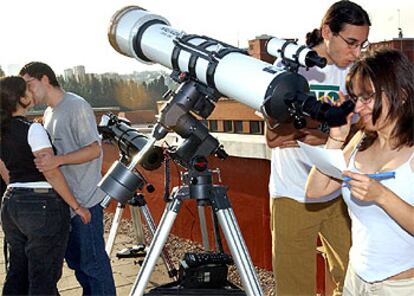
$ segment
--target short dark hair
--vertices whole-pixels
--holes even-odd
[[[0,114],[1,130],[6,129],[12,117],[12,115],[17,109],[17,105],[20,101],[20,98],[25,96],[27,87],[24,79],[20,77],[16,76],[8,76],[0,78]]]
[[[407,56],[398,50],[387,48],[381,48],[381,49],[369,51],[363,54],[353,65],[348,73],[346,86],[349,95],[353,96],[354,82],[356,78],[365,92],[371,91],[371,81],[374,88],[374,92],[376,93],[372,116],[374,125],[382,113],[383,106],[382,101],[382,93],[386,94],[389,108],[386,120],[395,120],[396,124],[391,135],[396,141],[396,148],[406,145],[410,147],[414,145],[414,66]],[[377,136],[377,133],[371,133],[367,131],[367,135],[366,139],[361,147],[362,150],[367,148],[373,143]]]
[[[325,14],[322,20],[321,25],[319,29],[315,29],[311,32],[307,33],[306,38],[306,43],[309,47],[313,47],[323,42],[321,31],[323,25],[328,25],[331,31],[335,34],[337,34],[342,31],[345,25],[366,26],[372,26],[367,12],[359,5],[351,1],[346,0],[342,0],[332,4]]]
[[[22,67],[20,71],[19,75],[22,76],[26,74],[30,75],[30,76],[40,80],[44,75],[47,76],[51,85],[56,87],[60,87],[60,85],[57,79],[56,75],[50,66],[44,63],[40,62],[31,62]]]

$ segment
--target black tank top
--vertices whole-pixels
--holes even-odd
[[[28,143],[28,134],[30,126],[32,123],[25,118],[20,116],[12,118],[6,129],[2,129],[1,138],[1,145],[0,156],[9,171],[10,179],[10,183],[23,182],[31,182],[46,181],[46,180],[43,174],[36,169],[34,162],[34,156]]]

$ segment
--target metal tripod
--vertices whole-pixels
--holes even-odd
[[[110,257],[118,232],[119,227],[125,207],[122,203],[118,203],[116,209],[112,222],[105,248],[105,250]],[[138,244],[140,243],[145,244],[145,240],[141,220],[141,213],[137,210],[135,206],[131,206],[129,207],[134,230],[136,237],[136,243]]]
[[[239,273],[245,291],[248,296],[259,296],[263,295],[256,273],[236,219],[227,195],[227,187],[212,184],[212,174],[206,165],[201,172],[200,167],[190,166],[186,178],[184,178],[183,186],[174,187],[171,193],[160,222],[138,275],[131,290],[130,295],[135,296],[142,296],[147,285],[151,274],[166,242],[169,234],[183,202],[188,199],[195,199],[198,201],[205,201],[204,205],[210,205],[215,215],[217,215],[218,221],[225,237]]]
[[[137,193],[132,199],[130,203],[131,216],[136,234],[139,230],[141,233],[142,242],[144,242],[144,236],[142,228],[141,218],[140,211],[148,227],[151,238],[153,238],[156,230],[156,225],[145,200],[143,194]],[[120,222],[125,205],[118,203],[111,227],[110,232],[106,246],[106,251],[109,257],[112,250],[114,243],[118,230]],[[174,265],[169,254],[168,249],[164,247],[161,253],[161,257],[166,267],[169,277],[173,279],[173,280],[177,280],[177,270]],[[140,212],[136,209],[139,208]]]
[[[167,198],[168,202],[166,206],[159,225],[155,232],[142,266],[130,294],[134,296],[143,294],[157,260],[162,251],[182,203],[186,199],[197,199],[197,201],[204,201],[211,206],[225,237],[234,260],[238,269],[245,292],[249,296],[262,296],[263,294],[253,266],[234,214],[227,196],[227,190],[224,186],[213,185],[211,172],[208,170],[206,157],[214,155],[221,159],[225,159],[227,155],[217,139],[210,134],[208,128],[197,119],[193,113],[206,119],[214,109],[214,104],[221,95],[215,90],[190,79],[185,75],[176,71],[171,74],[180,85],[176,91],[169,90],[164,97],[170,99],[160,112],[157,124],[153,128],[151,136],[143,141],[145,145],[137,145],[139,152],[133,156],[127,167],[120,162],[114,163],[98,186],[108,194],[101,203],[105,208],[112,196],[119,200],[128,200],[133,194],[137,188],[142,188],[144,181],[139,172],[134,172],[137,163],[143,165],[153,150],[155,142],[161,140],[172,130],[185,140],[175,151],[173,157],[175,162],[180,164],[188,170],[184,185],[175,187]],[[202,160],[198,163],[200,156]],[[120,133],[119,138],[124,134]]]

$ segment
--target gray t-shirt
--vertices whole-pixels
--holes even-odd
[[[58,155],[66,154],[80,149],[95,142],[102,143],[98,132],[95,117],[91,106],[81,97],[72,93],[66,92],[61,102],[54,108],[48,107],[44,114],[44,126],[50,135],[53,144],[57,151]],[[102,161],[102,153],[99,158],[81,164],[69,165],[63,165],[60,168],[66,179],[71,190],[76,198],[82,206],[89,208],[99,203],[103,199],[104,193],[96,186],[102,177],[101,173]]]

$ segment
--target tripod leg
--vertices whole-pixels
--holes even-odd
[[[136,237],[136,243],[139,244],[145,244],[144,232],[143,232],[141,216],[140,211],[135,207],[130,206],[129,209],[130,209],[131,217],[133,222],[133,226]]]
[[[142,296],[149,280],[151,274],[156,264],[156,262],[168,238],[170,232],[179,210],[181,206],[182,201],[178,199],[174,199],[167,205],[159,225],[155,233],[152,241],[146,256],[140,270],[138,275],[132,287],[130,294],[130,296]]]
[[[174,265],[169,255],[168,250],[165,246],[162,251],[161,256],[165,265],[170,278],[172,278],[174,281],[178,280],[177,275],[177,270]],[[154,235],[156,231],[156,225],[150,212],[147,205],[146,204],[142,206],[140,206],[140,209],[143,215],[145,221],[149,229],[151,236],[151,242],[153,239]]]
[[[200,224],[202,238],[203,246],[206,251],[210,250],[209,244],[209,240],[207,230],[206,220],[205,209],[204,205],[198,205],[197,208],[198,208],[198,212]]]
[[[246,246],[236,219],[233,210],[231,208],[218,211],[217,214],[220,224],[233,257],[239,272],[243,285],[248,296],[258,296],[263,295],[255,270]]]
[[[262,296],[263,292],[259,282],[251,259],[246,246],[239,227],[237,221],[226,194],[222,191],[221,197],[219,193],[219,198],[215,198],[214,203],[214,210],[216,213],[221,227],[236,265],[247,296]]]
[[[219,228],[219,224],[216,212],[212,211],[211,210],[213,225],[213,233],[215,240],[215,248],[220,252],[224,252],[224,250],[222,242]]]
[[[108,238],[105,248],[105,250],[109,257],[112,251],[117,234],[117,233],[122,216],[123,210],[124,210],[124,206],[120,203],[118,203],[114,216]]]

